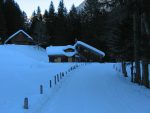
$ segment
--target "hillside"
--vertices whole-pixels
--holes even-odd
[[[86,3],[86,0],[85,0],[77,7],[76,7],[78,12],[83,11]],[[100,10],[104,10],[108,12],[112,10],[108,7],[105,6],[107,5],[102,5],[104,6],[100,8]],[[105,0],[99,0],[99,3],[105,3]],[[110,1],[109,0],[109,2],[110,2]]]
[[[5,64],[9,63],[8,67],[11,64],[15,63],[16,66],[16,64],[20,65],[18,64],[25,65],[27,63],[31,63],[39,61],[42,62],[48,62],[48,57],[46,53],[46,50],[43,49],[36,46],[32,46],[16,45],[1,45],[0,48],[0,54],[1,58],[0,60],[1,64]]]

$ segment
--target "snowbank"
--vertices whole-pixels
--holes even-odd
[[[46,50],[42,48],[37,46],[34,46],[30,45],[32,46],[20,45],[11,45],[5,44],[7,45],[1,45],[0,48],[0,55],[3,55],[3,57],[1,57],[5,59],[1,59],[0,60],[11,61],[11,62],[14,61],[18,61],[20,59],[25,62],[27,61],[23,59],[29,59],[40,62],[48,62],[48,57],[46,53]]]
[[[0,107],[1,105],[0,113],[20,113],[24,112],[23,105],[23,99],[28,96],[30,100],[30,104],[39,99],[41,99],[38,97],[41,97],[39,93],[39,87],[41,84],[46,88],[48,89],[49,85],[49,80],[52,79],[53,81],[55,75],[61,72],[68,70],[73,64],[66,64],[60,63],[62,64],[54,63],[49,63],[48,61],[48,57],[45,49],[39,48],[35,46],[31,46],[13,45],[1,45],[0,48],[0,93]],[[45,90],[44,93],[46,92]]]
[[[122,68],[121,63],[115,63],[113,66],[113,67],[116,71],[118,73],[122,75]],[[131,77],[131,64],[127,62],[127,64],[126,68],[128,77]],[[141,74],[142,76],[142,64],[140,62]],[[149,65],[149,81],[150,79],[150,63]],[[134,71],[135,73],[135,68]]]
[[[68,46],[50,46],[46,48],[47,54],[49,55],[53,55],[51,56],[56,55],[63,55],[69,57],[71,57],[75,55],[76,53],[75,47],[71,45],[66,45]],[[75,51],[73,52],[65,52],[66,49],[71,49]]]

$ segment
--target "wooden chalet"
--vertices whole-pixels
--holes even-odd
[[[78,55],[84,60],[82,61],[91,62],[98,62],[102,61],[102,59],[105,55],[105,53],[95,48],[94,47],[87,44],[81,41],[77,41],[75,45],[75,48],[78,53]]]
[[[76,55],[76,51],[74,47],[75,46],[68,45],[66,46],[50,46],[46,48],[47,53],[49,57],[49,62],[76,62],[80,59],[77,58],[80,58]]]
[[[48,56],[49,56],[49,62],[100,62],[105,55],[103,52],[83,42],[79,41],[78,40],[74,46],[70,45],[66,46],[50,46],[46,48]]]
[[[35,44],[32,37],[27,34],[27,33],[22,30],[20,30],[18,31],[9,37],[4,43],[5,44],[11,44],[24,45],[35,45]]]

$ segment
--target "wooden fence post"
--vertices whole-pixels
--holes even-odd
[[[57,84],[56,76],[54,77],[55,85]]]
[[[26,96],[24,99],[24,109],[28,109],[29,108],[28,105],[28,98]]]
[[[52,88],[52,81],[50,79],[50,88]]]
[[[62,77],[64,77],[64,73],[62,73]]]
[[[57,73],[57,80],[59,83],[59,75]]]
[[[60,79],[62,79],[62,74],[60,72]]]
[[[78,68],[78,65],[76,65],[76,68]]]
[[[40,85],[40,94],[43,94],[43,85]]]

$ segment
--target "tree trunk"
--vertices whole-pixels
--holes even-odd
[[[124,76],[124,77],[128,77],[127,74],[126,68],[126,64],[123,60],[122,63],[122,72]]]
[[[141,29],[141,17],[139,11],[135,11],[133,15],[133,24],[134,38],[134,54],[135,64],[136,72],[134,80],[134,82],[140,84],[141,82],[140,67],[140,63],[139,48],[140,44],[139,43],[140,41],[141,31],[140,27]]]
[[[145,31],[147,35],[150,35],[150,29],[149,24],[147,20],[147,17],[145,13],[143,13],[142,17],[142,21],[144,25]]]
[[[142,56],[143,54],[142,59],[142,83],[145,87],[149,88],[149,77],[148,62],[148,55],[147,55],[149,52],[148,41],[146,36],[145,38],[147,39],[143,39],[143,49],[142,54],[143,52]],[[141,26],[142,24],[142,31],[141,29],[143,36],[145,34],[149,36],[150,34],[149,24],[148,23],[146,18],[146,14],[144,12],[142,16],[142,21]]]
[[[134,82],[134,75],[133,70],[134,72],[133,62],[131,62],[131,82]]]
[[[148,67],[148,63],[147,59],[143,59],[142,62],[142,83],[145,87],[149,88],[149,76]]]
[[[7,39],[3,37],[6,37],[6,22],[4,12],[2,7],[2,3],[0,1],[0,44],[2,40],[3,44],[4,42],[4,41]]]

